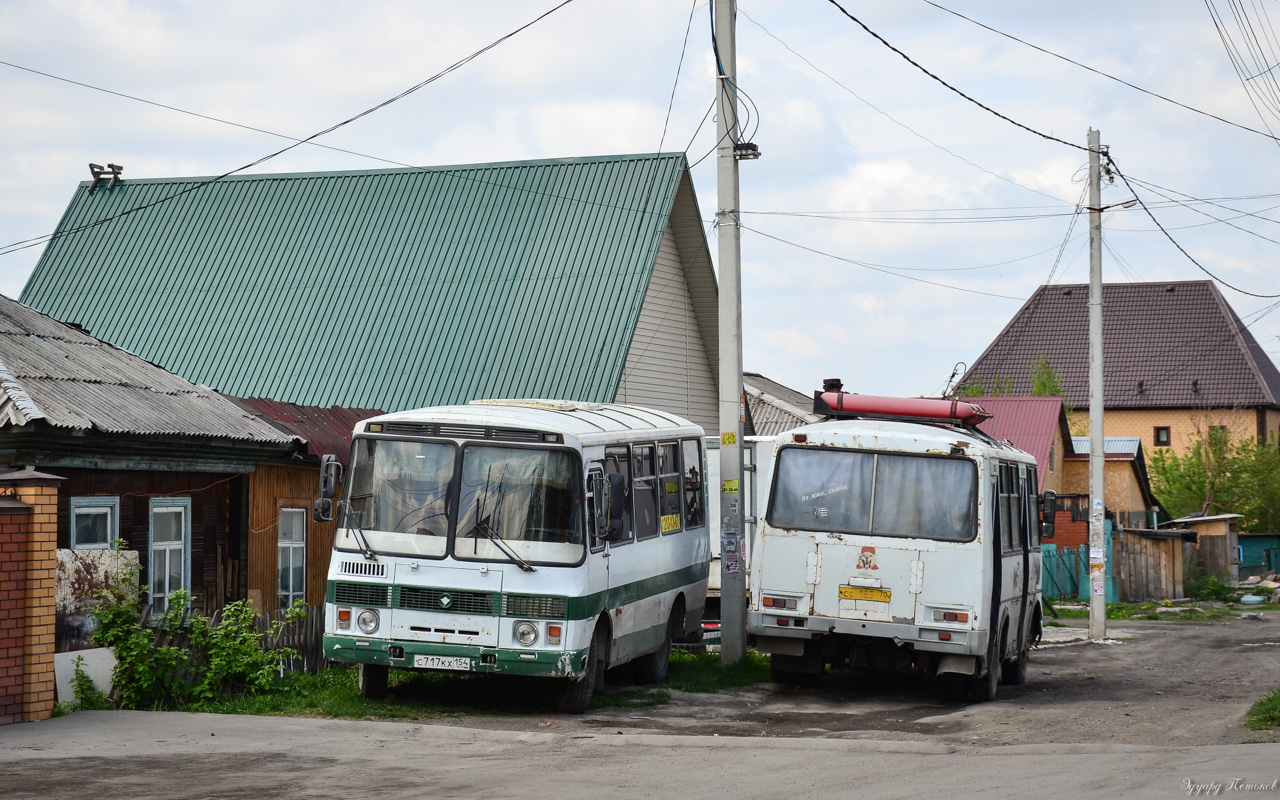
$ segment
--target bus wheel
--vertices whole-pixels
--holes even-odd
[[[988,658],[987,663],[987,671],[985,675],[969,679],[969,699],[976,703],[993,701],[996,697],[999,680],[1001,672],[1001,668],[994,658]]]
[[[1001,669],[1001,682],[1007,685],[1025,685],[1027,678],[1027,666],[1029,655],[1027,650],[1020,652],[1016,660],[1002,664]]]
[[[633,675],[637,683],[643,684],[660,682],[665,679],[668,673],[673,636],[681,622],[683,618],[683,610],[677,607],[673,610],[667,626],[663,642],[658,651],[642,656],[634,661]]]
[[[582,714],[588,709],[598,677],[598,673],[602,672],[599,654],[599,643],[601,639],[601,629],[597,628],[590,642],[583,676],[575,681],[565,681],[558,699],[558,706],[562,712],[570,714]]]
[[[358,687],[360,695],[366,699],[379,700],[385,697],[388,689],[388,683],[389,667],[384,665],[358,664]]]

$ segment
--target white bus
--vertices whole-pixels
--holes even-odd
[[[558,679],[560,708],[571,713],[583,713],[605,669],[631,663],[636,680],[651,682],[665,678],[673,636],[700,635],[709,564],[703,429],[683,419],[651,409],[619,405],[513,399],[407,411],[371,418],[356,427],[342,501],[333,505],[339,464],[326,456],[315,513],[318,520],[338,519],[327,585],[324,648],[327,658],[358,665],[360,692],[371,699],[386,694],[389,668],[541,676]]]
[[[748,624],[757,649],[770,654],[774,678],[786,682],[816,681],[827,665],[920,671],[939,678],[949,699],[983,701],[994,698],[998,682],[1024,684],[1029,647],[1041,631],[1041,529],[1034,457],[982,434],[972,423],[989,415],[974,406],[951,401],[870,397],[831,392],[821,395],[828,414],[857,416],[804,426],[777,436],[770,469],[762,469],[760,490],[768,505],[754,531],[749,591]],[[1046,492],[1044,536],[1051,536],[1053,498]]]

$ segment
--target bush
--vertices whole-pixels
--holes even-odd
[[[121,569],[97,598],[97,603],[89,613],[98,625],[93,635],[94,643],[112,648],[116,657],[111,700],[116,707],[128,709],[175,708],[258,692],[269,687],[296,652],[290,649],[264,650],[264,635],[275,636],[283,626],[301,619],[307,613],[301,601],[295,604],[282,622],[274,622],[265,634],[257,631],[257,615],[244,600],[224,606],[217,621],[190,610],[190,595],[179,591],[170,596],[167,610],[144,625],[138,586],[138,567]]]
[[[1190,570],[1184,581],[1184,590],[1188,598],[1199,601],[1208,601],[1229,602],[1235,600],[1235,589],[1223,575],[1208,575],[1200,569]]]

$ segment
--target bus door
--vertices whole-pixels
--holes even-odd
[[[1023,486],[1022,502],[1024,525],[1025,550],[1024,569],[1026,577],[1023,610],[1023,635],[1020,641],[1021,648],[1025,650],[1037,632],[1032,629],[1032,621],[1036,614],[1041,595],[1042,568],[1039,517],[1037,499],[1039,489],[1037,472],[1035,466],[1027,466]]]
[[[604,539],[604,558],[606,566],[606,608],[612,624],[612,649],[615,659],[621,655],[618,651],[624,637],[634,626],[626,607],[626,587],[629,582],[628,556],[634,555],[627,551],[635,542],[631,448],[625,445],[606,446],[603,467],[603,478],[608,485],[607,506],[605,510],[606,532]]]
[[[997,484],[998,500],[996,507],[998,513],[999,547],[995,549],[998,570],[992,584],[999,587],[999,602],[995,605],[990,632],[991,637],[999,637],[1001,633],[1000,623],[1003,615],[1007,615],[1009,632],[1005,651],[996,653],[1000,657],[1020,651],[1026,611],[1027,587],[1027,548],[1025,543],[1024,522],[1025,466],[1011,463],[999,463]],[[998,647],[1000,639],[995,638]]]

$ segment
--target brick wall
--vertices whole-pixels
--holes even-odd
[[[1127,436],[1140,437],[1148,462],[1157,449],[1154,440],[1155,427],[1170,427],[1171,449],[1180,455],[1187,451],[1200,434],[1206,434],[1212,426],[1222,425],[1231,429],[1233,440],[1253,438],[1259,434],[1257,412],[1253,409],[1169,409],[1115,410],[1107,409],[1105,415],[1105,435],[1114,437]],[[1073,435],[1088,435],[1088,410],[1077,410],[1069,417]],[[1266,414],[1266,421],[1270,434],[1275,434],[1275,425],[1280,425],[1280,414]]]
[[[0,506],[0,725],[24,720],[24,686],[26,615],[27,528],[29,520],[29,507],[17,501],[5,499]]]
[[[46,481],[25,481],[16,488],[18,498],[31,506],[28,530],[28,545],[25,595],[27,603],[26,627],[24,639],[24,720],[29,721],[47,719],[52,715],[55,699],[54,663],[57,523],[58,487]]]

